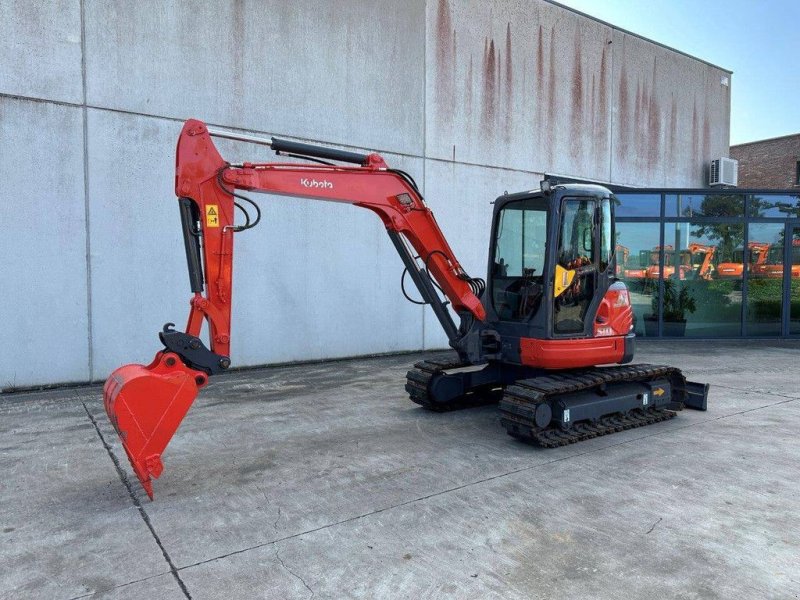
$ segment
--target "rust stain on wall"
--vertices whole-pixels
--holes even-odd
[[[648,132],[647,128],[649,99],[647,89],[647,82],[643,81],[639,89],[639,105],[640,109],[637,121],[637,144],[635,152],[636,154],[637,168],[640,172],[647,164]]]
[[[648,135],[648,170],[653,170],[660,164],[661,146],[661,119],[660,106],[657,97],[655,87],[657,79],[657,71],[656,60],[654,59],[651,85],[649,94],[648,115],[647,131]]]
[[[542,92],[544,88],[545,75],[544,70],[543,28],[541,24],[538,25],[538,35],[535,60],[535,78],[531,97],[535,99],[534,125],[532,129],[538,133],[539,145],[541,145],[542,133],[544,129],[544,105]],[[527,88],[523,93],[528,94]]]
[[[634,155],[629,157],[631,160],[637,163],[637,168],[640,164],[639,160],[641,147],[642,129],[642,87],[639,79],[637,76],[636,94],[633,118],[633,124],[634,128],[632,137],[634,138],[633,151]]]
[[[609,46],[606,42],[602,52],[600,66],[598,100],[596,108],[598,115],[597,142],[601,144],[602,149],[606,147],[608,132],[608,122],[611,117],[608,113],[607,86],[608,88],[608,50]],[[592,111],[594,111],[595,105],[593,101]]]
[[[508,144],[511,138],[513,111],[513,72],[512,47],[510,21],[507,24],[505,50],[505,79],[504,86],[505,94],[504,103],[505,107],[504,124],[505,139]]]
[[[574,44],[573,67],[571,86],[571,124],[572,138],[569,145],[572,158],[575,159],[581,154],[582,145],[581,140],[585,138],[585,132],[582,131],[583,117],[583,88],[584,84],[583,80],[582,61],[582,40],[579,29],[576,28]]]
[[[452,20],[448,0],[439,0],[437,13],[436,28],[436,58],[435,99],[438,116],[442,123],[452,124],[453,119],[455,94],[454,89],[455,32],[452,25]]]
[[[543,38],[543,31],[541,23],[538,28],[537,52],[536,59],[536,66],[537,86],[541,86],[544,79],[544,61]]]
[[[550,32],[549,55],[547,117],[547,122],[545,131],[551,131],[557,117],[556,110],[556,75],[555,52],[555,25],[553,25]],[[551,135],[546,143],[548,160],[548,164],[553,165],[554,151],[554,146]]]
[[[703,129],[702,146],[702,158],[704,161],[710,159],[710,147],[711,139],[710,124],[710,120],[707,106],[704,115]]]
[[[483,109],[483,124],[485,128],[493,128],[495,123],[496,109],[497,64],[496,59],[496,53],[494,39],[489,39],[487,44],[485,44],[485,50],[483,74],[483,96],[484,100]]]
[[[677,106],[677,100],[673,92],[672,96],[670,116],[669,139],[670,165],[674,165],[675,161],[677,158],[677,150],[676,146],[677,140],[677,127],[678,123]]]
[[[618,94],[618,104],[619,108],[617,116],[618,130],[618,135],[617,155],[621,162],[630,154],[630,147],[629,138],[630,130],[629,126],[630,112],[630,103],[628,93],[628,82],[625,64],[623,63],[620,74],[620,80]]]

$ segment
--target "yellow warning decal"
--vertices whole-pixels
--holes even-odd
[[[219,216],[218,205],[206,205],[205,209],[206,219],[206,227],[219,227]]]
[[[662,388],[655,388],[657,389],[653,390],[653,395],[658,397],[662,396],[665,392],[666,391]]]
[[[565,269],[559,265],[556,265],[555,271],[554,290],[554,298],[559,296],[570,287],[575,276],[575,270],[571,270]]]

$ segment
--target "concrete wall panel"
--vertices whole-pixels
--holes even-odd
[[[239,366],[416,349],[422,346],[422,309],[405,301],[398,288],[402,265],[379,219],[370,212],[346,205],[253,194],[264,214],[258,227],[236,237],[234,276],[233,363]],[[123,362],[148,362],[159,346],[157,334],[164,322],[173,321],[182,329],[188,312],[189,291],[177,203],[174,194],[174,147],[181,123],[108,111],[89,110],[89,136],[90,193],[93,218],[92,253],[95,377],[102,378]],[[222,141],[217,144],[226,160],[275,160],[268,148]],[[422,160],[385,155],[389,164],[421,176]]]
[[[200,2],[113,2],[66,0],[44,3],[9,0],[0,4],[0,117],[4,147],[0,168],[15,225],[2,240],[6,256],[25,256],[8,268],[4,313],[23,316],[12,321],[4,349],[23,338],[27,344],[0,374],[2,385],[32,385],[103,377],[122,362],[148,362],[159,345],[156,334],[166,320],[183,328],[189,292],[173,184],[175,141],[184,118],[194,116],[220,126],[363,150],[377,150],[418,179],[451,244],[470,274],[485,276],[492,199],[503,192],[535,187],[544,173],[625,184],[703,186],[708,160],[728,153],[729,73],[543,0],[414,0],[403,2],[237,0]],[[260,227],[237,238],[232,359],[237,366],[442,346],[447,344],[431,311],[407,303],[398,290],[402,265],[376,216],[353,207],[293,199],[261,197],[265,217]],[[268,148],[223,142],[219,147],[229,160],[273,160]],[[84,154],[87,158],[91,288],[86,273]],[[88,141],[84,148],[81,115],[86,106]],[[42,101],[14,100],[8,96],[34,96]],[[86,56],[81,56],[81,12]]]
[[[114,368],[128,362],[148,363],[160,345],[156,334],[166,321],[173,321],[183,329],[188,309],[189,289],[181,238],[179,214],[174,192],[174,149],[180,124],[170,121],[89,109],[88,114],[88,151],[90,208],[94,225],[91,229],[91,252],[93,331],[95,378],[102,379]]]
[[[542,1],[517,1],[497,0],[475,3],[458,0],[429,0],[427,19],[427,156],[479,164],[607,180],[609,173],[611,81],[611,27]]]
[[[660,186],[702,186],[707,183],[706,172],[709,160],[729,155],[730,74],[726,72],[624,32],[615,31],[613,44],[615,71],[613,85],[614,94],[613,147],[611,181],[622,184]]]
[[[494,207],[492,202],[506,191],[510,193],[539,188],[541,174],[460,164],[428,159],[426,163],[426,202],[434,213],[439,224],[460,263],[471,276],[486,278],[491,221]],[[426,307],[425,322],[425,348],[448,348],[447,339],[431,309]],[[460,322],[454,314],[455,323]]]
[[[43,2],[33,2],[29,0],[3,0],[0,4],[0,93],[35,97],[74,103],[82,103],[81,46],[80,0],[66,0]]]
[[[0,306],[3,322],[0,332],[0,388],[69,381],[86,381],[89,375],[86,258],[86,232],[83,166],[82,109],[49,103],[0,97],[0,139],[2,143],[0,166],[0,196],[3,200],[3,232],[0,236],[0,254],[3,258]]]
[[[92,105],[184,119],[194,117],[217,124],[402,153],[422,154],[423,132],[424,0],[363,2],[351,0],[337,2],[258,0],[165,3],[150,1],[113,3],[88,1],[86,6],[87,96]]]

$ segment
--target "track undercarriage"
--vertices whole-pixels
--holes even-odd
[[[455,355],[444,355],[416,363],[408,373],[406,387],[411,400],[430,410],[441,411],[455,410],[499,402],[502,425],[512,437],[547,448],[561,446],[628,429],[647,425],[670,419],[684,407],[705,410],[708,385],[686,381],[680,370],[671,367],[642,364],[559,371],[541,371],[495,364],[472,366],[462,361]]]

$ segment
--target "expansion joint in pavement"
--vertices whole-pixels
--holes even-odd
[[[96,420],[89,410],[84,401],[82,405],[88,417],[92,423],[97,433],[100,440],[113,463],[119,477],[126,489],[134,505],[138,510],[140,515],[150,532],[168,565],[171,572],[181,590],[187,599],[191,600],[192,597],[185,584],[181,578],[176,567],[154,528],[146,511],[133,490],[132,485],[113,450],[104,437]]]

